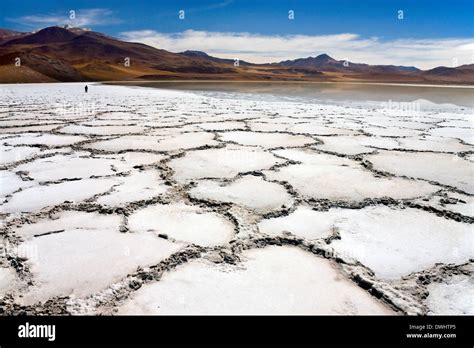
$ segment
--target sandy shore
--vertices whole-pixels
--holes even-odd
[[[7,314],[239,314],[474,314],[473,297],[474,219],[473,110],[469,106],[415,99],[401,105],[396,96],[371,102],[332,102],[262,97],[252,99],[234,91],[195,93],[188,91],[93,84],[85,95],[82,84],[1,85],[0,108],[1,149],[0,164],[1,225],[0,244],[0,309]]]

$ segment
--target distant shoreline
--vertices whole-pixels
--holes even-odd
[[[191,79],[187,80],[181,79],[166,79],[164,80],[118,80],[96,81],[55,81],[33,82],[4,82],[0,81],[0,85],[18,85],[41,84],[75,84],[94,84],[117,85],[134,85],[136,86],[152,84],[167,84],[180,83],[207,84],[211,83],[232,84],[260,84],[264,85],[277,84],[293,84],[297,85],[304,84],[309,84],[342,85],[383,86],[416,87],[439,88],[449,88],[474,89],[474,84],[452,84],[442,83],[436,84],[416,83],[412,82],[408,83],[396,82],[380,82],[358,81],[321,81],[299,80],[227,80],[219,79],[215,80],[207,79]]]
[[[168,84],[175,83],[193,83],[197,84],[202,83],[239,83],[262,84],[318,84],[365,85],[396,86],[407,87],[452,88],[474,89],[474,85],[470,84],[462,85],[438,84],[426,84],[391,82],[374,82],[352,81],[293,81],[271,80],[197,80],[194,79],[190,80],[156,80],[152,81],[146,80],[134,80],[112,81],[101,81],[89,82],[92,83],[99,83],[109,85],[119,84],[118,85],[128,84],[135,85],[143,84],[164,83]]]
[[[278,97],[320,101],[341,102],[363,101],[384,102],[405,102],[417,103],[421,100],[426,100],[436,104],[449,104],[461,107],[474,108],[474,86],[456,85],[443,85],[361,82],[349,81],[345,82],[287,81],[207,80],[173,80],[157,81],[124,80],[118,81],[74,82],[62,82],[43,83],[48,86],[73,84],[82,90],[86,84],[92,86],[116,86],[161,89],[165,90],[169,89],[174,90],[192,92],[213,92],[274,95]],[[21,87],[31,85],[37,85],[37,83],[30,83],[20,84],[3,84],[4,88],[11,86]]]
[[[334,82],[286,81],[253,81],[191,80],[169,80],[165,81],[116,81],[100,83],[105,85],[161,89],[165,90],[170,89],[191,92],[211,92],[257,94],[271,95],[286,98],[302,98],[306,100],[313,100],[337,102],[363,101],[386,102],[410,102],[418,103],[418,100],[426,100],[438,104],[450,104],[470,108],[474,108],[474,86],[440,85],[426,85],[391,83]]]

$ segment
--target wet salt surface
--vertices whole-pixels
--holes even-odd
[[[15,314],[14,303],[21,304],[33,313],[66,313],[175,314],[209,313],[282,314],[471,314],[473,309],[462,300],[471,296],[473,245],[473,183],[472,110],[466,102],[465,89],[427,90],[408,88],[420,99],[436,94],[439,103],[450,93],[461,106],[421,101],[417,110],[386,109],[390,103],[378,94],[375,103],[359,98],[365,88],[345,90],[360,95],[351,102],[329,102],[329,90],[315,98],[307,95],[272,96],[257,90],[242,97],[242,91],[183,91],[90,84],[90,93],[84,94],[82,84],[3,85],[0,100],[0,207],[3,241],[18,258],[13,264],[0,252],[0,294],[13,294],[5,309]],[[366,284],[384,294],[383,300],[372,296]],[[391,99],[404,100],[409,93],[405,90]]]
[[[383,102],[388,104],[389,100],[396,102],[412,102],[420,99],[429,101],[433,103],[454,105],[469,107],[474,107],[472,86],[440,86],[418,85],[376,84],[344,83],[309,83],[287,82],[264,83],[258,82],[187,82],[163,82],[129,83],[147,87],[151,87],[190,91],[207,96],[213,96],[217,94],[219,97],[233,99],[238,95],[239,99],[274,101],[283,101],[307,103],[328,103],[333,104],[338,102],[351,103],[363,103],[369,100],[373,102]]]

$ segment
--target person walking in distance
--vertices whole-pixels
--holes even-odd
[[[86,84],[85,89],[85,93],[89,92],[88,91],[88,87]]]

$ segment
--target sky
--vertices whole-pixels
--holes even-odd
[[[247,0],[136,0],[132,1],[98,0],[92,1],[0,0],[0,27],[22,31],[31,31],[53,25],[69,24],[92,29],[128,41],[140,42],[171,51],[200,50],[219,57],[240,59],[258,63],[271,62],[306,57],[326,53],[335,58],[361,63],[407,65],[426,69],[438,66],[455,66],[474,63],[474,0]],[[69,17],[74,10],[74,18]]]

